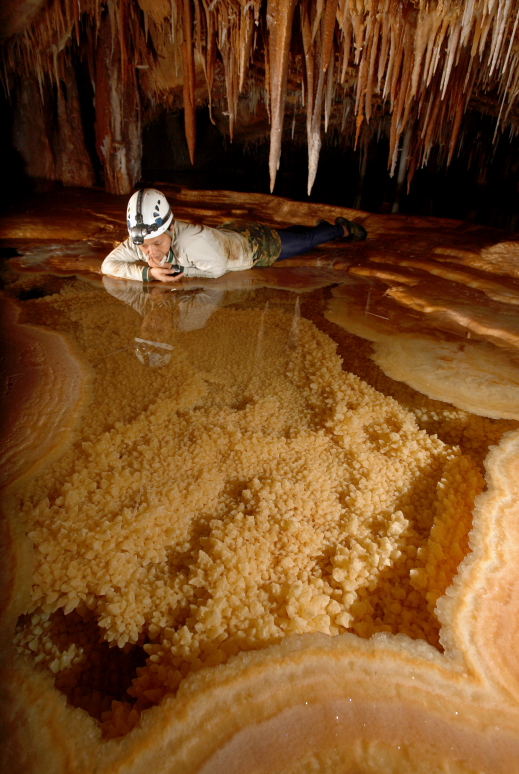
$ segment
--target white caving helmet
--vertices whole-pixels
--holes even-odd
[[[141,189],[132,195],[128,203],[127,216],[127,224],[130,237],[135,245],[142,245],[146,238],[160,235],[168,230],[173,220],[173,214],[165,196],[156,189]]]

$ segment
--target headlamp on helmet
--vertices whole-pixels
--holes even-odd
[[[165,367],[170,361],[172,357],[173,346],[167,343],[148,340],[136,337],[135,340],[136,344],[135,353],[141,363],[151,368],[156,368]]]
[[[173,220],[173,214],[169,205],[163,194],[155,189],[141,189],[130,197],[128,205],[127,218],[128,232],[134,244],[142,245],[145,239],[152,235],[158,236],[167,231]]]

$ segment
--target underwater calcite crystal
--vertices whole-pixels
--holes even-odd
[[[100,290],[68,286],[60,293],[32,303],[33,313],[72,335],[94,367],[92,400],[71,449],[11,497],[17,500],[36,551],[31,600],[15,641],[20,651],[53,674],[70,701],[98,714],[107,735],[119,737],[141,722],[124,741],[92,741],[86,771],[188,770],[210,770],[273,770],[297,771],[309,755],[331,772],[348,761],[388,766],[404,752],[418,771],[413,746],[422,738],[438,757],[448,736],[456,758],[472,761],[479,747],[466,734],[478,732],[487,712],[498,713],[493,770],[501,770],[504,738],[513,746],[514,710],[503,711],[497,696],[466,669],[476,656],[459,656],[455,632],[442,634],[446,655],[402,635],[436,641],[435,603],[449,585],[464,552],[474,498],[484,487],[476,464],[468,457],[419,430],[411,414],[342,370],[331,340],[305,320],[277,310],[218,310],[204,329],[172,334],[176,347],[172,360],[155,374],[136,361],[132,350],[121,346],[135,334],[138,315]],[[130,693],[137,702],[116,702],[109,710],[75,685],[74,667],[90,666],[94,621],[98,635],[122,648],[150,636],[147,665],[139,668]],[[40,672],[15,691],[13,710],[29,689],[36,708],[46,704],[43,718],[34,709],[34,748],[50,760],[57,750],[45,749],[51,731],[80,753],[86,755],[85,734],[96,740],[94,721],[65,706]],[[474,584],[463,592],[463,605],[480,589],[475,552],[464,570]],[[76,741],[65,716],[73,713],[81,731]],[[27,665],[17,660],[10,678],[20,679]],[[132,404],[119,395],[121,382],[134,399]],[[375,638],[362,643],[346,630]],[[459,614],[450,600],[449,619]],[[432,760],[420,750],[421,765]],[[403,728],[414,742],[399,737]],[[276,738],[283,748],[274,756]],[[67,631],[66,650],[59,647]],[[102,320],[105,337],[97,335]]]

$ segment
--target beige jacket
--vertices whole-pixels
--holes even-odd
[[[230,271],[239,271],[252,268],[254,260],[254,250],[250,241],[243,235],[231,230],[213,228],[174,220],[172,248],[166,262],[182,266],[185,277],[198,277],[217,278]],[[103,261],[102,272],[107,275],[129,279],[145,281],[151,280],[147,259],[143,252],[128,238],[114,249]]]

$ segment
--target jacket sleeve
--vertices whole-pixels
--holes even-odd
[[[138,247],[134,246],[128,238],[116,247],[104,260],[101,269],[103,274],[128,279],[147,281],[152,279],[149,275],[149,267]]]

